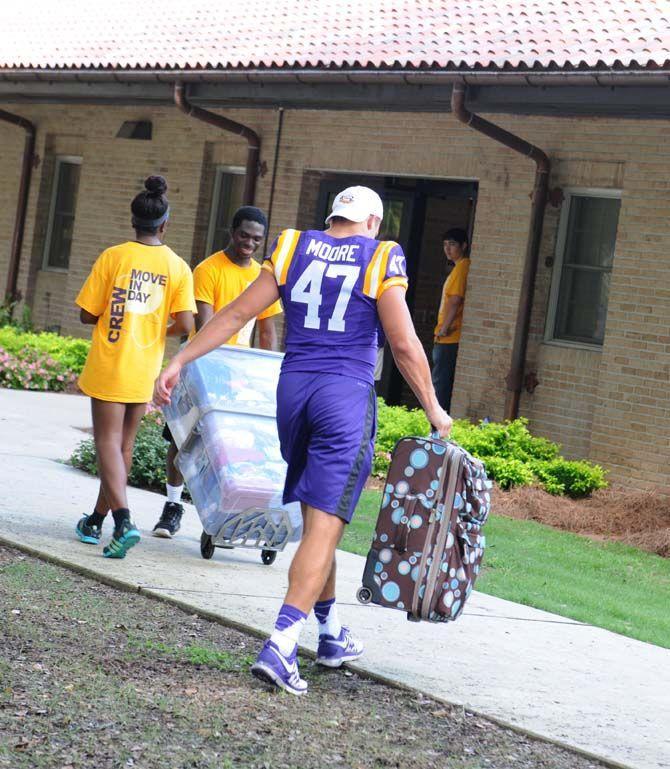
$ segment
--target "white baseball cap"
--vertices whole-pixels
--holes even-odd
[[[371,214],[383,220],[383,204],[379,195],[370,188],[362,186],[351,186],[340,192],[334,199],[331,212],[326,219],[327,224],[334,217],[341,217],[353,222],[364,222]]]

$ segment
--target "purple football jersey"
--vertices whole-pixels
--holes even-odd
[[[377,301],[387,288],[397,285],[407,288],[406,263],[402,248],[392,241],[379,241],[361,236],[335,238],[321,231],[285,230],[276,240],[263,266],[274,274],[278,284],[286,321],[286,348],[283,370],[347,375],[373,383],[378,339]]]

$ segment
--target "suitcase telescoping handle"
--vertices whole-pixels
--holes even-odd
[[[418,501],[418,496],[409,493],[405,498],[404,507],[404,513],[400,523],[396,526],[393,544],[393,548],[399,553],[407,552],[409,535],[411,528],[410,522],[415,511]],[[438,441],[441,440],[437,431],[431,424],[431,429],[429,439]]]
[[[406,495],[405,502],[404,513],[400,523],[396,526],[393,545],[394,549],[399,553],[403,553],[407,551],[410,528],[410,522],[415,510],[418,499],[415,495]]]

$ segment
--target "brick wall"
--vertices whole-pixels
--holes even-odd
[[[0,288],[4,299],[14,225],[18,196],[19,184],[25,135],[23,129],[11,127],[7,124],[0,123],[0,166],[3,176],[3,182],[0,186]],[[27,249],[24,244],[24,254]]]
[[[561,442],[569,455],[590,457],[610,467],[614,479],[644,485],[667,485],[666,468],[670,459],[667,385],[670,369],[670,265],[668,125],[660,121],[494,116],[493,120],[544,148],[553,161],[551,186],[617,187],[623,190],[605,341],[599,352],[547,344],[542,342],[559,211],[550,207],[546,215],[528,355],[528,369],[536,372],[540,383],[532,394],[523,393],[521,408],[535,430]],[[20,282],[23,292],[30,283],[35,316],[41,324],[59,321],[65,332],[82,334],[73,300],[95,257],[104,247],[131,236],[128,204],[147,174],[159,172],[167,176],[173,213],[166,241],[187,260],[201,258],[215,163],[243,166],[246,154],[245,142],[168,109],[20,104],[6,107],[35,121],[38,131],[37,150],[42,159],[32,183]],[[479,187],[472,251],[473,256],[453,405],[455,416],[501,418],[505,399],[504,378],[508,368],[528,226],[534,164],[456,122],[449,114],[402,114],[357,112],[287,111],[285,118],[270,235],[274,237],[282,227],[301,225],[311,214],[299,205],[315,193],[305,171],[329,171],[478,180]],[[41,270],[45,208],[55,154],[81,154],[83,161],[70,270],[64,278]],[[0,278],[5,280],[17,193],[23,133],[0,123],[0,171],[5,182],[0,189]],[[252,126],[261,135],[268,174],[259,180],[257,203],[268,207],[277,112],[267,110],[238,110],[225,113]],[[121,121],[150,118],[155,125],[152,142],[115,139]]]

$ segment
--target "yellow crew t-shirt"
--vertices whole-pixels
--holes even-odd
[[[212,305],[215,313],[239,297],[258,276],[261,270],[260,264],[252,259],[249,265],[244,267],[235,263],[222,251],[218,251],[201,262],[194,270],[194,278],[195,300]],[[236,334],[228,340],[227,344],[238,345],[249,347],[256,318],[252,319]],[[277,301],[257,317],[262,320],[278,314],[282,312],[281,302]]]
[[[454,267],[444,283],[436,327],[434,331],[436,343],[444,344],[451,343],[456,343],[460,342],[464,303],[462,302],[451,325],[452,331],[448,336],[437,336],[438,332],[444,321],[448,296],[456,296],[465,297],[470,263],[470,259],[466,257],[459,260]]]
[[[160,371],[164,354],[168,317],[182,311],[196,312],[191,271],[187,264],[166,245],[153,246],[135,242],[128,242],[106,249],[98,258],[76,299],[76,304],[99,318],[93,330],[91,347],[78,384],[84,393],[100,400],[129,403],[138,403],[151,401],[154,382]]]

